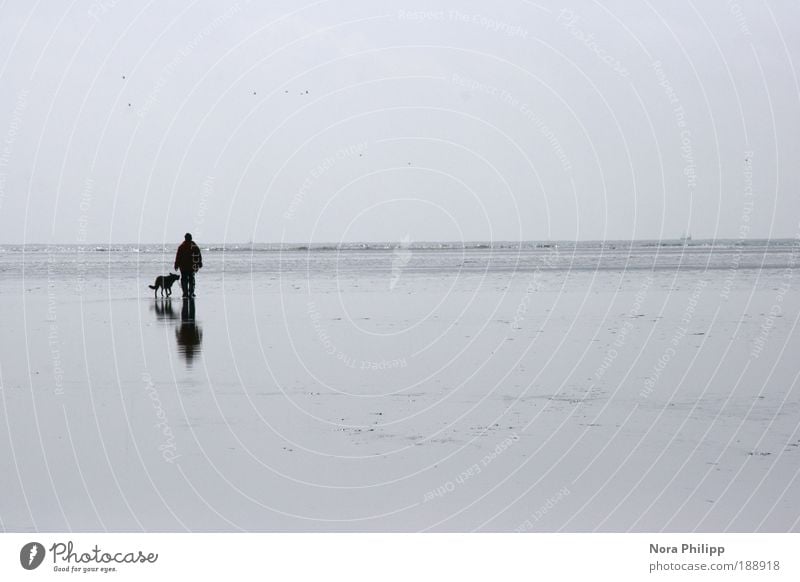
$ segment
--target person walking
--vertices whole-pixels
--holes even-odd
[[[181,285],[184,298],[191,297],[195,297],[195,274],[202,266],[202,255],[199,247],[193,242],[191,233],[186,233],[184,242],[179,245],[175,259],[174,269],[180,271],[181,277]]]

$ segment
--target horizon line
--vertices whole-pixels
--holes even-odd
[[[761,237],[720,237],[710,238],[684,237],[617,239],[612,238],[598,239],[473,239],[460,241],[454,240],[422,240],[408,241],[412,244],[437,243],[469,244],[476,243],[522,243],[533,242],[538,243],[579,242],[629,242],[674,241],[710,242],[723,240],[728,241],[755,241],[796,240],[798,236]],[[355,240],[351,241],[321,241],[317,242],[307,241],[210,241],[202,244],[224,245],[228,244],[245,245],[261,245],[265,244],[286,245],[331,245],[335,246],[346,244],[395,244],[405,242],[401,240]],[[0,246],[43,245],[68,245],[81,246],[104,245],[154,245],[161,244],[166,245],[179,244],[183,241],[176,238],[175,241],[145,241],[123,242],[101,241],[66,242],[65,241],[49,242],[1,242]]]

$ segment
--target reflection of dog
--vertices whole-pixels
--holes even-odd
[[[158,320],[173,320],[177,318],[176,314],[173,310],[170,297],[165,297],[161,301],[155,300],[153,306]]]
[[[155,285],[149,285],[149,289],[154,289],[154,296],[157,296],[159,287],[161,290],[161,294],[163,297],[165,290],[167,296],[171,296],[171,286],[180,278],[177,274],[170,273],[169,275],[163,276],[158,276],[155,280]]]

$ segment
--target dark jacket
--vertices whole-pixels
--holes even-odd
[[[202,257],[200,249],[193,241],[184,241],[178,248],[175,259],[174,267],[176,270],[187,271],[191,270],[196,271],[202,267]]]

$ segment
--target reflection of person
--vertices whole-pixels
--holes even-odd
[[[202,332],[199,325],[195,322],[195,303],[193,299],[189,298],[183,300],[183,304],[181,312],[181,325],[175,330],[179,351],[184,357],[188,365],[190,366],[197,352],[199,354],[202,337]]]
[[[186,233],[184,242],[178,248],[176,255],[174,267],[175,270],[180,270],[181,276],[181,284],[183,293],[183,297],[194,297],[195,279],[195,274],[202,266],[202,257],[200,249],[193,241],[191,233]]]

